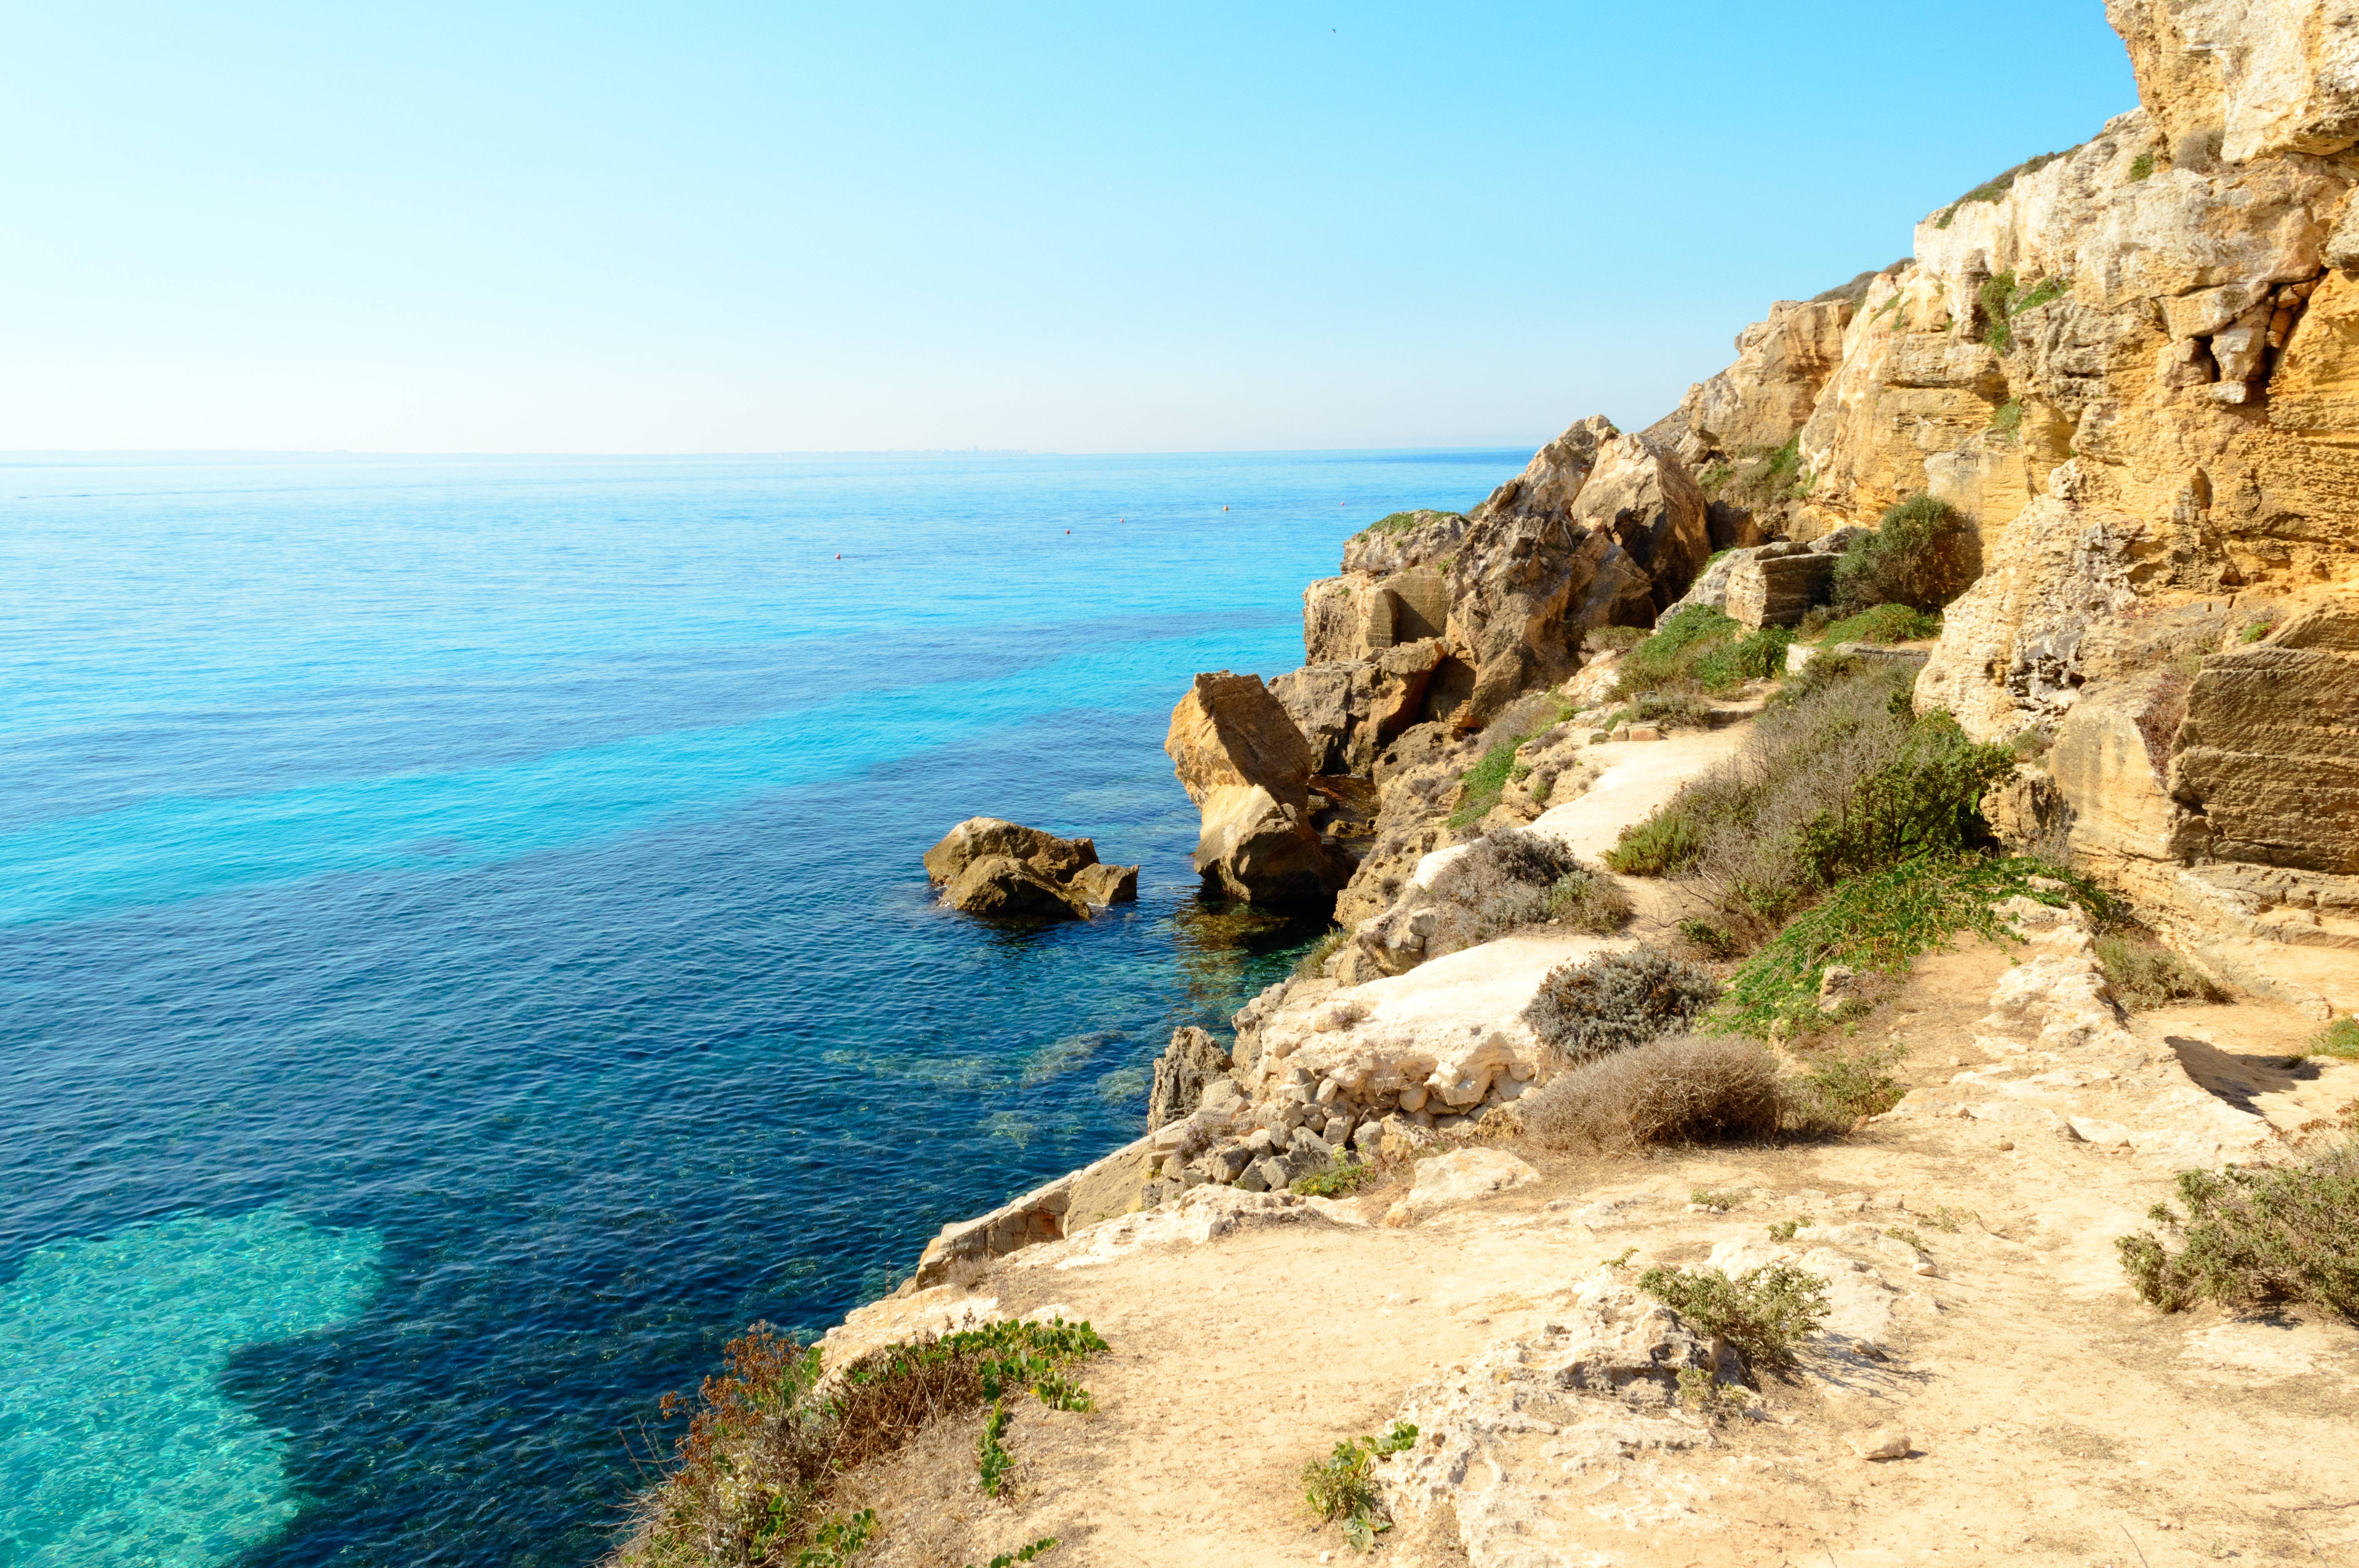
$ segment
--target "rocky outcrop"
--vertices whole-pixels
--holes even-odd
[[[1810,545],[1788,542],[1757,547],[1732,567],[1726,577],[1722,606],[1730,618],[1751,629],[1796,626],[1812,607],[1828,602],[1837,557],[1812,549]]]
[[[2159,123],[2169,146],[2234,165],[2288,153],[2331,155],[2359,145],[2359,16],[2345,0],[2107,0],[2106,17],[2127,44],[2142,102]]]
[[[1843,297],[1773,304],[1766,319],[1745,329],[1735,340],[1736,361],[1721,373],[1690,389],[1675,416],[1680,433],[1677,453],[1691,470],[1745,454],[1773,450],[1795,437],[1808,421],[1827,382],[1843,361],[1844,331],[1856,312],[1856,300]]]
[[[944,888],[942,903],[962,913],[1011,919],[1087,918],[1092,908],[1136,899],[1138,867],[1102,865],[1091,838],[1065,839],[1003,819],[978,816],[960,823],[922,858],[930,881]]]
[[[1207,1087],[1227,1074],[1231,1065],[1229,1054],[1203,1029],[1185,1025],[1174,1033],[1164,1054],[1156,1061],[1148,1109],[1148,1127],[1155,1130],[1194,1112],[1202,1102]]]
[[[1322,831],[1322,819],[1335,808],[1334,793],[1311,791],[1314,758],[1309,743],[1281,704],[1256,676],[1221,672],[1200,676],[1174,710],[1166,746],[1183,787],[1201,812],[1201,828],[1193,863],[1210,891],[1274,907],[1325,907],[1352,874],[1353,863],[1348,842]]]

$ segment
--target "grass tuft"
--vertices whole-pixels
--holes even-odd
[[[1939,617],[1905,604],[1885,603],[1831,622],[1821,631],[1816,641],[1826,645],[1846,643],[1866,643],[1883,645],[1929,639],[1939,634],[1941,624]]]
[[[1327,962],[1333,954],[1351,942],[1353,934],[1347,930],[1338,927],[1331,930],[1311,945],[1297,960],[1292,970],[1293,977],[1299,979],[1312,979],[1321,974]]]
[[[2359,1015],[2333,1021],[2306,1043],[2305,1054],[2344,1060],[2359,1060]]]
[[[1326,1167],[1292,1182],[1290,1190],[1297,1195],[1333,1198],[1349,1195],[1378,1177],[1378,1167],[1371,1162],[1354,1160],[1348,1157],[1332,1158]]]
[[[2178,954],[2153,943],[2136,941],[2118,934],[2099,936],[2095,951],[2116,999],[2131,1011],[2148,1011],[2180,1001],[2219,1002],[2228,1000],[2220,988]]]
[[[1462,514],[1431,509],[1419,509],[1392,513],[1363,528],[1357,536],[1362,537],[1410,531],[1427,523],[1455,518]]]

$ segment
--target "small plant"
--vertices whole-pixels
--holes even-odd
[[[1613,1258],[1605,1260],[1605,1267],[1616,1270],[1626,1269],[1638,1250],[1635,1246],[1630,1246]]]
[[[2140,183],[2151,178],[2156,168],[2156,155],[2151,150],[2139,153],[2131,162],[2127,178],[2129,183]]]
[[[1296,1180],[1289,1189],[1297,1195],[1333,1198],[1348,1195],[1375,1180],[1380,1173],[1372,1162],[1352,1160],[1347,1158],[1331,1160],[1323,1168]]]
[[[2359,1321],[2359,1140],[2343,1143],[2304,1163],[2268,1169],[2180,1173],[2177,1192],[2186,1217],[2158,1203],[2151,1213],[2158,1225],[2177,1234],[2180,1245],[2175,1253],[2151,1232],[2119,1238],[2117,1244],[2125,1270],[2141,1298],[2168,1314],[2208,1300],[2233,1310],[2288,1302],[2313,1304]]]
[[[2308,1042],[2304,1054],[2346,1060],[2359,1060],[2359,1016],[2347,1016],[2331,1022]]]
[[[1775,1264],[1751,1270],[1733,1280],[1721,1269],[1648,1269],[1638,1280],[1639,1288],[1673,1309],[1696,1331],[1734,1346],[1752,1367],[1783,1371],[1796,1364],[1795,1348],[1832,1310],[1826,1281],[1788,1264]]]
[[[1699,950],[1715,959],[1725,959],[1734,956],[1737,948],[1736,939],[1724,930],[1699,919],[1683,919],[1679,923],[1678,929],[1681,937]]]
[[[1995,410],[1989,424],[1990,432],[2003,440],[2013,442],[2020,438],[2024,409],[2019,399],[2010,399]]]
[[[812,1544],[799,1552],[794,1560],[796,1568],[843,1568],[869,1542],[875,1532],[876,1517],[873,1509],[863,1509],[854,1514],[831,1519],[818,1527],[813,1535]]]
[[[1905,1047],[1896,1046],[1889,1051],[1836,1058],[1790,1082],[1802,1122],[1814,1123],[1839,1130],[1850,1129],[1860,1120],[1890,1110],[1905,1094],[1905,1087],[1884,1070],[1905,1056]]]
[[[1681,1368],[1677,1374],[1677,1396],[1680,1405],[1715,1426],[1745,1411],[1750,1397],[1741,1388],[1721,1382],[1713,1373],[1701,1368]]]
[[[1521,1015],[1541,1040],[1571,1064],[1644,1043],[1686,1026],[1709,1007],[1721,991],[1718,982],[1700,968],[1671,957],[1660,948],[1644,946],[1559,967],[1549,972]]]
[[[1676,875],[1689,869],[1703,850],[1704,836],[1702,826],[1675,797],[1640,822],[1624,829],[1614,847],[1603,857],[1609,869],[1625,875],[1660,877]]]
[[[1834,578],[1835,606],[1847,616],[1888,602],[1929,612],[1940,611],[1980,578],[1983,565],[1980,535],[1973,522],[1951,504],[1929,494],[1919,494],[1885,511],[1875,534],[1838,559]]]
[[[1412,1448],[1419,1430],[1406,1421],[1397,1421],[1384,1438],[1364,1436],[1338,1443],[1327,1460],[1306,1463],[1302,1474],[1307,1506],[1321,1524],[1342,1519],[1347,1544],[1357,1552],[1372,1551],[1376,1534],[1391,1528],[1383,1512],[1381,1496],[1371,1470],[1375,1460]]]
[[[2239,635],[2239,643],[2243,645],[2249,645],[2263,640],[2276,629],[2274,620],[2256,620],[2245,626]]]
[[[1723,1213],[1744,1200],[1745,1195],[1742,1191],[1721,1191],[1698,1188],[1690,1190],[1690,1204]]]
[[[1960,1220],[1970,1217],[1947,1206],[1938,1206],[1933,1215],[1925,1221],[1928,1226],[1937,1230],[1950,1234],[1956,1234],[1961,1228]]]
[[[1883,1229],[1883,1235],[1900,1240],[1920,1253],[1930,1252],[1930,1249],[1919,1235],[1912,1228],[1898,1227],[1887,1227]]]
[[[2095,946],[2097,957],[2116,999],[2132,1011],[2148,1011],[2179,1001],[2222,1002],[2227,996],[2212,980],[2178,954],[2153,943],[2134,941],[2119,934],[2098,936]]]
[[[1032,1562],[1060,1545],[1060,1538],[1045,1537],[1013,1552],[996,1555],[991,1559],[988,1568],[1016,1568],[1016,1564]]]
[[[1421,509],[1397,512],[1386,515],[1364,528],[1357,536],[1362,537],[1408,532],[1430,523],[1453,520],[1461,514],[1430,509]]]
[[[1817,640],[1825,644],[1868,643],[1885,645],[1935,637],[1940,630],[1940,618],[1907,605],[1885,603],[1822,626]]]
[[[1767,1227],[1767,1233],[1774,1239],[1781,1241],[1791,1241],[1800,1228],[1810,1226],[1815,1222],[1808,1216],[1798,1216],[1785,1220],[1774,1223]]]

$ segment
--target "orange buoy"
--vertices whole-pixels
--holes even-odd
[[[835,555],[834,558],[840,561],[842,557],[840,552]]]
[[[1231,509],[1229,506],[1224,504],[1223,508],[1223,512],[1227,512]]]

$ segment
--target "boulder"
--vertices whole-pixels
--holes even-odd
[[[1476,510],[1475,517],[1504,521],[1518,518],[1554,519],[1569,517],[1573,503],[1596,464],[1599,447],[1619,435],[1614,426],[1601,415],[1578,422],[1536,453],[1522,474],[1498,487]]]
[[[1312,582],[1304,592],[1304,639],[1306,662],[1313,665],[1360,660],[1398,644],[1440,635],[1446,626],[1451,591],[1446,573],[1438,565],[1419,564],[1381,578],[1358,571]]]
[[[1087,903],[1060,883],[1040,873],[1032,865],[1006,855],[985,855],[968,862],[951,881],[943,896],[943,903],[962,913],[997,918],[1024,919],[1059,919],[1087,918]]]
[[[1690,389],[1676,416],[1680,430],[1679,455],[1691,467],[1715,457],[1777,449],[1794,437],[1808,420],[1824,386],[1843,362],[1845,330],[1856,310],[1855,300],[1839,298],[1772,304],[1767,319],[1745,329],[1735,338],[1736,361],[1723,372]]]
[[[1100,862],[1083,868],[1074,875],[1067,885],[1070,892],[1089,905],[1103,907],[1119,903],[1136,902],[1139,867],[1111,865]]]
[[[1159,1129],[1194,1112],[1203,1100],[1208,1085],[1226,1075],[1231,1065],[1230,1054],[1203,1029],[1185,1025],[1175,1031],[1164,1054],[1156,1062],[1148,1110],[1149,1130]]]
[[[1320,832],[1313,815],[1328,806],[1323,798],[1314,806],[1310,786],[1315,760],[1309,743],[1284,708],[1256,676],[1220,672],[1200,675],[1174,710],[1166,746],[1183,787],[1200,809],[1201,827],[1193,863],[1208,886],[1233,897],[1273,907],[1325,908],[1353,872],[1352,858]]]
[[[1678,600],[1712,553],[1704,493],[1681,463],[1634,436],[1617,436],[1598,445],[1593,470],[1571,507],[1575,523],[1588,529],[1611,535],[1625,557],[1645,574],[1654,612]]]
[[[1343,571],[1386,578],[1440,560],[1455,552],[1464,534],[1467,521],[1462,514],[1429,510],[1399,514],[1391,526],[1371,526],[1346,542],[1343,560]]]
[[[1053,881],[1068,879],[1082,869],[1098,863],[1093,841],[1087,838],[1065,839],[1003,819],[978,816],[960,823],[922,857],[929,880],[938,884],[952,883],[975,859],[1000,856],[1016,858]]]

